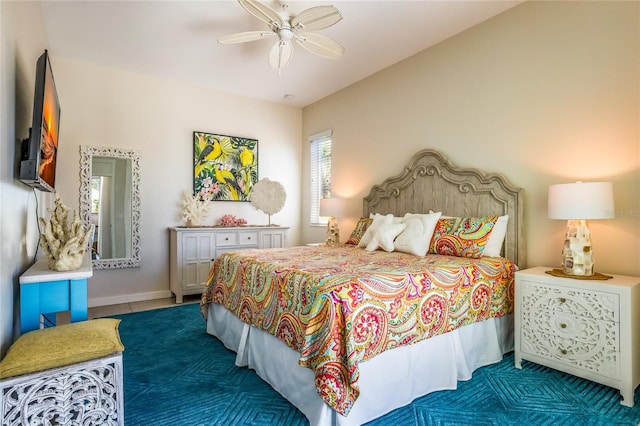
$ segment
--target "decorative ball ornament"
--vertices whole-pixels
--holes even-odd
[[[269,215],[269,225],[271,225],[271,215],[277,213],[283,208],[286,198],[286,192],[284,186],[280,183],[276,181],[272,181],[266,177],[260,180],[253,186],[251,194],[251,203],[256,209],[260,210]]]

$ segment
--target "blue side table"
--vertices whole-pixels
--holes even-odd
[[[87,320],[88,316],[87,289],[87,281],[93,274],[91,256],[87,252],[80,268],[74,271],[60,272],[48,269],[48,259],[44,258],[39,260],[20,276],[20,326],[21,334],[41,328],[41,316],[43,316],[43,327],[56,326],[56,312],[70,311],[70,318],[71,322]]]

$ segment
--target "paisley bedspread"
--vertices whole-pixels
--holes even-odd
[[[408,345],[430,337],[451,331],[468,324],[504,315],[513,312],[513,285],[516,265],[505,258],[472,259],[434,255],[421,257],[395,252],[369,252],[353,246],[339,245],[335,246],[309,246],[263,250],[246,250],[226,253],[215,260],[202,301],[202,313],[206,318],[208,304],[213,303],[221,304],[243,321],[276,336],[287,345],[300,353],[299,364],[314,370],[316,389],[325,402],[342,415],[347,415],[358,396],[359,363],[397,346]]]

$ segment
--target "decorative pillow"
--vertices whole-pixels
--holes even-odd
[[[376,231],[382,226],[388,224],[392,224],[394,218],[392,214],[385,215],[377,214],[377,213],[372,217],[372,222],[366,230],[359,243],[358,242],[358,247],[365,247],[368,245]]]
[[[345,244],[358,245],[362,237],[365,233],[367,229],[371,224],[374,220],[371,218],[360,218],[351,234],[350,238],[346,242]]]
[[[388,252],[394,251],[394,239],[405,229],[407,225],[403,223],[388,223],[390,224],[385,224],[375,230],[370,242],[366,246],[366,251],[374,251],[380,248]]]
[[[503,216],[499,216],[489,236],[485,247],[482,256],[487,257],[497,257],[501,256],[502,246],[506,235],[509,216],[504,214]]]
[[[404,216],[403,220],[406,225],[406,229],[398,236],[394,242],[395,250],[419,256],[423,256],[427,253],[436,225],[441,214],[441,212],[426,214],[416,214],[408,213]]]
[[[429,251],[436,254],[447,255],[461,257],[478,258],[482,257],[483,252],[490,234],[498,218],[497,216],[487,216],[483,217],[453,218],[440,218],[437,223]]]

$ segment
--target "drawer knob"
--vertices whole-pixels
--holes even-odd
[[[565,328],[567,327],[567,324],[563,323],[562,324],[561,322],[560,327],[564,329]]]
[[[230,239],[227,237],[225,237],[225,241],[228,241]]]
[[[247,237],[248,240],[252,240],[251,239],[250,235],[249,237]]]
[[[567,301],[565,300],[567,299],[563,298],[558,299],[560,300],[560,303],[564,303]]]
[[[562,349],[561,352],[564,356],[565,355],[567,354],[567,350],[566,349]]]

